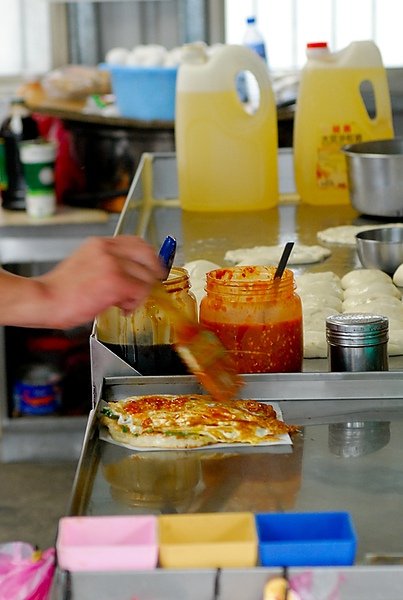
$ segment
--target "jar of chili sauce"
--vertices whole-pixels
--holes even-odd
[[[215,333],[232,355],[239,373],[297,372],[302,370],[303,346],[302,311],[301,300],[295,291],[296,287],[292,270],[286,269],[281,278],[274,279],[276,268],[268,266],[241,266],[230,268],[223,268],[211,271],[206,276],[206,296],[202,299],[200,309],[200,322]]]

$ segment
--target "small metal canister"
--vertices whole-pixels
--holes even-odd
[[[388,371],[388,354],[387,350],[388,334],[388,321],[387,317],[362,313],[346,313],[329,316],[326,321],[326,337],[328,345],[328,357],[329,369],[334,372],[353,371]]]

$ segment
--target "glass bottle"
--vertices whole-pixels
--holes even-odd
[[[202,299],[200,309],[200,323],[215,332],[225,346],[231,353],[240,373],[297,372],[302,370],[303,348],[302,317],[301,300],[296,293],[293,273],[290,269],[285,270],[281,279],[274,280],[275,267],[255,266],[238,266],[240,267],[218,269],[207,273],[206,296]]]
[[[1,192],[2,198],[2,206],[7,209],[18,210],[26,210],[25,200],[26,188],[22,165],[20,157],[20,142],[25,141],[39,139],[39,130],[36,122],[27,108],[26,108],[22,99],[17,98],[11,101],[9,113],[4,120],[0,129],[0,137],[4,146],[5,180],[3,183]]]
[[[168,375],[187,374],[188,370],[174,349],[175,331],[170,318],[151,296],[141,307],[126,316],[118,307],[112,307],[103,312],[97,319],[96,328],[97,339],[121,358],[143,375]],[[172,267],[168,279],[163,282],[166,291],[170,294],[177,305],[192,319],[197,319],[197,305],[195,297],[190,290],[189,276],[186,270],[180,267]]]

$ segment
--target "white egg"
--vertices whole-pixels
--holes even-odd
[[[175,47],[166,53],[164,63],[165,66],[170,67],[175,67],[180,65],[182,61],[183,55],[183,47]]]
[[[127,63],[127,59],[130,53],[130,50],[120,47],[116,47],[108,51],[105,58],[105,62],[109,64],[116,65],[124,65]]]

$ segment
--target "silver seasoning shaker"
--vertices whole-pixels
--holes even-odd
[[[334,372],[355,371],[388,371],[388,354],[387,350],[388,334],[388,317],[362,313],[346,313],[329,316],[326,321],[326,336],[328,347],[328,358],[329,370]]]

